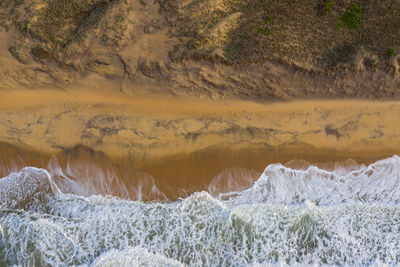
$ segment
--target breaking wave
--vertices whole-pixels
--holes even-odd
[[[174,202],[147,202],[124,200],[115,197],[98,195],[82,196],[62,192],[50,173],[45,170],[29,167],[0,179],[0,266],[150,266],[236,266],[325,264],[330,265],[395,265],[400,263],[400,157],[393,157],[353,169],[338,168],[328,171],[312,166],[302,170],[289,168],[279,164],[269,165],[254,184],[245,190],[210,195],[206,192],[198,192]]]

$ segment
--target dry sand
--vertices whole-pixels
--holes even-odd
[[[188,193],[204,188],[215,177],[226,169],[239,168],[250,170],[254,179],[269,163],[300,159],[320,163],[344,160],[351,158],[361,163],[368,163],[400,152],[400,102],[394,101],[328,100],[302,100],[283,102],[256,102],[248,100],[216,100],[166,95],[141,95],[125,94],[113,89],[113,84],[96,76],[92,76],[64,90],[20,90],[0,91],[0,141],[20,148],[18,156],[28,158],[22,165],[46,166],[49,155],[58,154],[62,166],[67,160],[65,155],[72,151],[77,159],[91,161],[100,166],[103,160],[127,168],[128,172],[139,170],[149,174],[171,191],[170,197],[175,197],[183,190]],[[43,160],[31,160],[38,156],[25,151],[33,151],[42,155]],[[101,153],[101,160],[83,147]],[[10,153],[3,144],[2,151],[5,158]]]

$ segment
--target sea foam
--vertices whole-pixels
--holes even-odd
[[[46,170],[27,168],[0,179],[0,266],[20,265],[25,266],[109,266],[113,265],[216,266],[251,266],[277,264],[299,265],[310,264],[345,265],[395,265],[400,263],[400,234],[399,177],[400,157],[395,156],[358,169],[345,172],[341,170],[326,171],[312,166],[305,170],[294,170],[279,164],[273,164],[267,167],[259,179],[249,188],[231,195],[228,199],[218,199],[205,192],[199,192],[175,202],[150,202],[146,203],[96,195],[87,197],[61,193]]]

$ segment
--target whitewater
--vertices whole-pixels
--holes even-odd
[[[0,266],[240,266],[309,265],[400,265],[400,156],[394,156],[377,162],[368,166],[362,165],[355,169],[337,168],[329,171],[313,166],[303,169],[293,169],[280,164],[270,164],[249,189],[221,194],[198,192],[176,201],[150,202],[135,201],[100,195],[83,196],[73,190],[68,193],[64,190],[66,182],[54,178],[53,174],[43,169],[28,167],[0,179]]]

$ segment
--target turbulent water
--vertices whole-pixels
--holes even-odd
[[[304,170],[295,170],[279,164],[269,165],[260,177],[250,188],[213,197],[208,192],[199,192],[175,202],[154,202],[146,203],[96,195],[85,197],[61,192],[60,187],[46,170],[27,167],[0,180],[0,266],[68,266],[72,265],[85,266],[244,266],[325,264],[330,265],[400,265],[400,157],[394,156],[367,166],[362,166],[354,170],[338,169],[328,171],[312,166]]]

